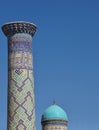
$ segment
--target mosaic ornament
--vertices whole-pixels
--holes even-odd
[[[6,129],[11,130],[35,130],[35,108],[34,93],[34,89],[33,70],[32,51],[32,37],[34,34],[36,30],[36,26],[30,23],[24,22],[16,22],[14,23],[10,23],[3,25],[2,29],[5,35],[7,36],[8,40],[8,72],[9,70],[8,79],[8,128]]]

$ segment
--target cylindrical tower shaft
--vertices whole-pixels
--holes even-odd
[[[10,130],[35,130],[35,112],[34,93],[34,87],[33,74],[32,55],[32,37],[34,34],[36,30],[36,26],[33,24],[25,22],[14,22],[12,23],[8,23],[4,25],[3,25],[2,29],[5,35],[7,36],[8,40],[8,125],[7,129]]]

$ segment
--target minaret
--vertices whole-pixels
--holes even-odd
[[[2,27],[2,29],[4,33],[7,37],[8,41],[8,119],[7,130],[35,130],[35,111],[34,92],[34,88],[33,71],[32,52],[32,38],[36,30],[36,26],[34,24],[26,22],[13,22],[5,24]]]
[[[42,116],[41,122],[42,126],[42,130],[67,130],[68,128],[68,120],[66,112],[59,106],[55,104],[55,101],[54,104],[48,107],[44,112]]]

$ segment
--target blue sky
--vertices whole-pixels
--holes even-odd
[[[0,26],[5,23],[11,21],[23,21],[32,22],[37,25],[37,31],[33,39],[33,47],[34,67],[35,89],[36,115],[36,119],[37,129],[41,129],[41,123],[40,125],[41,116],[44,111],[47,107],[51,105],[53,100],[56,100],[57,104],[61,106],[67,113],[69,120],[69,130],[99,130],[99,68],[99,0],[43,0],[42,1],[38,0],[16,0],[18,1],[10,0],[0,0]],[[6,130],[7,116],[7,54],[7,40],[1,30],[0,31],[0,85],[0,130]]]

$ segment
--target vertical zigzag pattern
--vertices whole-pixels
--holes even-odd
[[[8,130],[35,130],[35,111],[34,94],[34,89],[33,74],[32,55],[31,50],[32,38],[29,34],[25,34],[21,33],[23,34],[16,34],[9,39],[9,77],[8,96]]]

